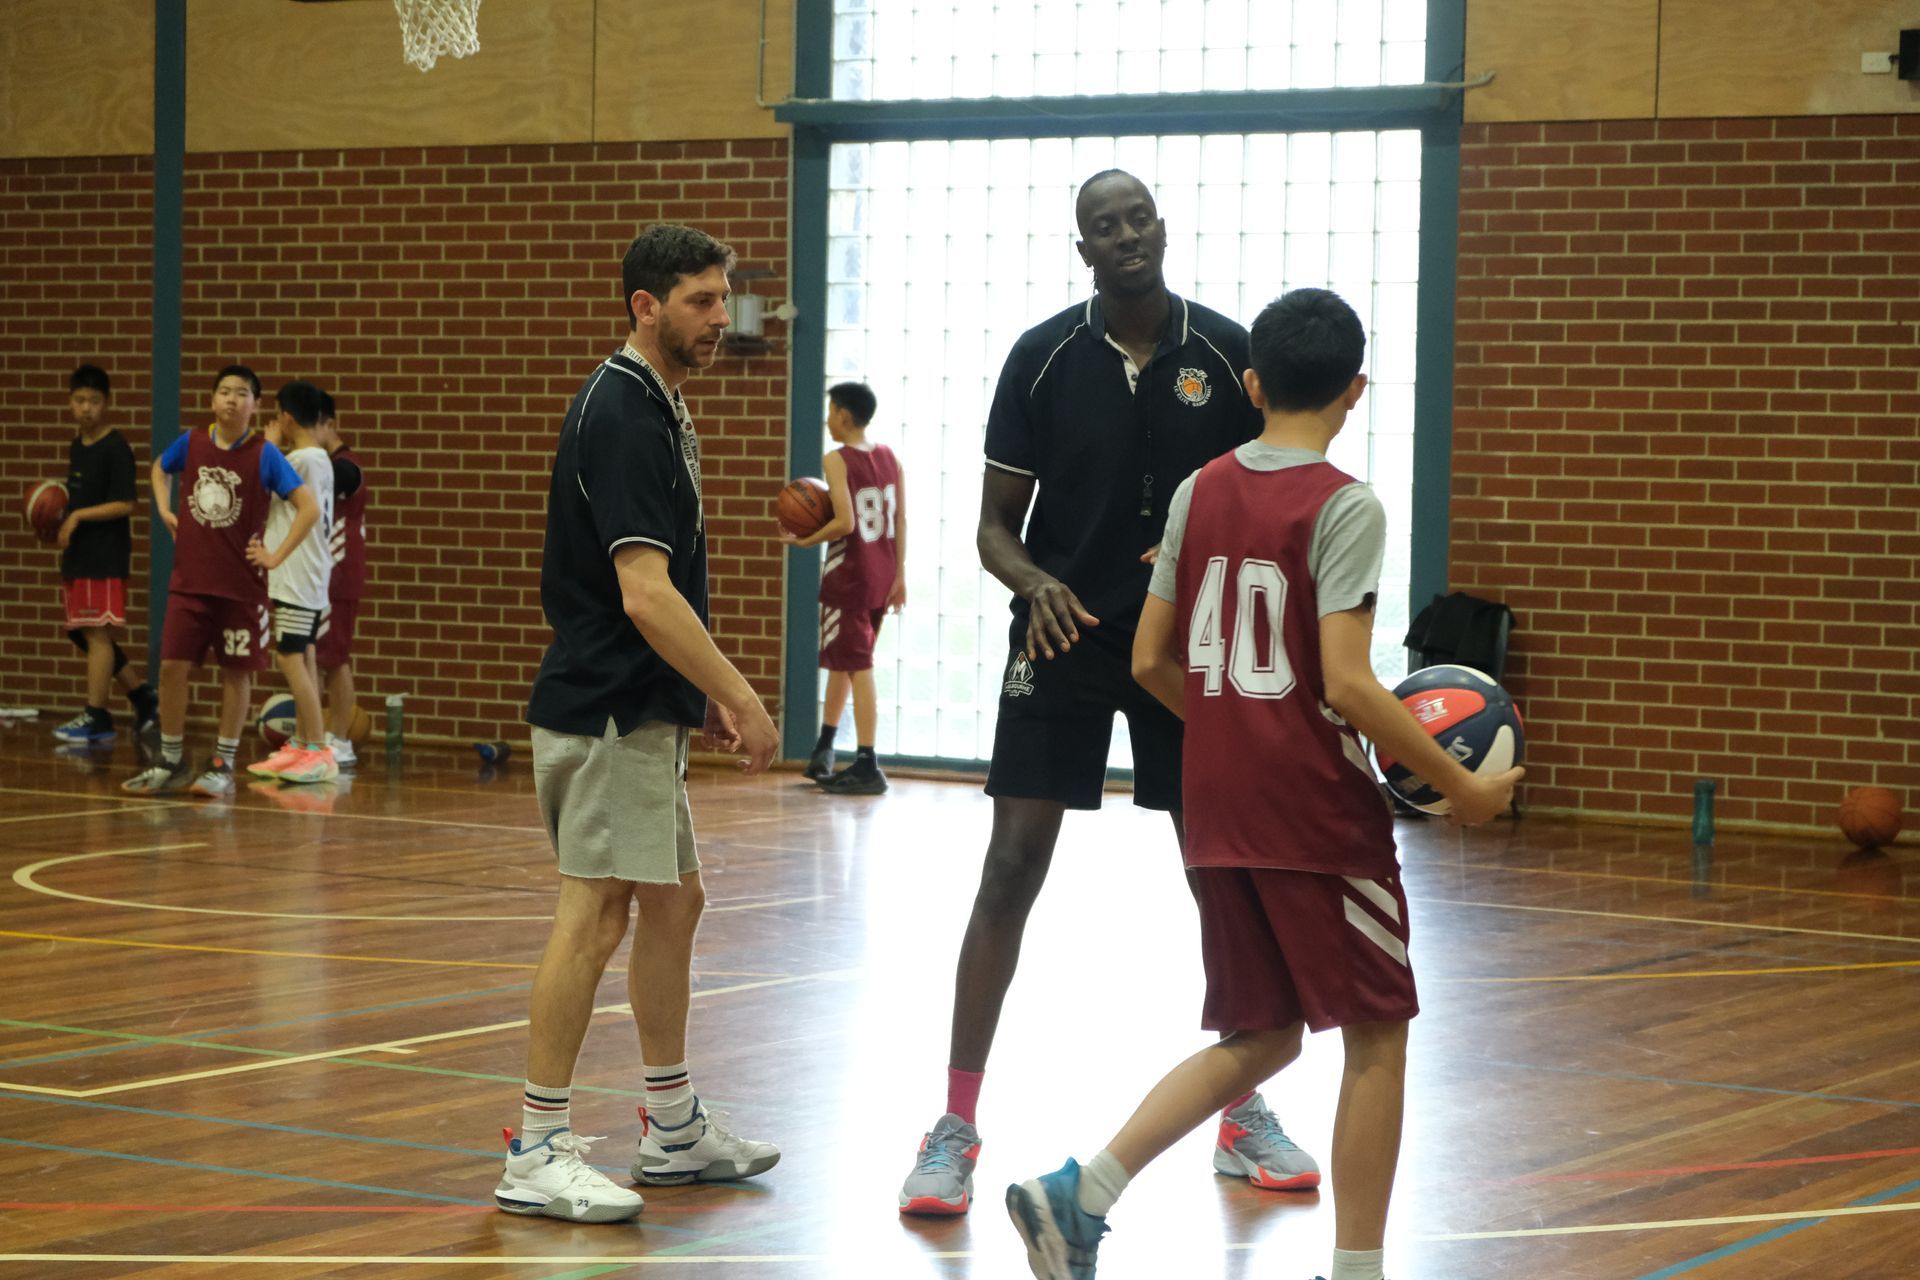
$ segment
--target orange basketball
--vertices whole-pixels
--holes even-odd
[[[51,542],[57,535],[66,515],[67,493],[65,485],[58,481],[45,481],[32,486],[27,492],[24,502],[25,516],[37,536]]]
[[[1892,791],[1880,787],[1861,787],[1850,790],[1842,801],[1837,814],[1838,826],[1847,839],[1861,848],[1872,848],[1890,844],[1898,837],[1903,825],[1903,815],[1900,802]]]
[[[829,487],[824,481],[813,477],[801,477],[790,482],[781,489],[775,501],[775,514],[780,524],[795,536],[804,538],[816,532],[830,520],[833,514]]]

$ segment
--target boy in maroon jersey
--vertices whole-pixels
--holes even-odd
[[[368,494],[364,473],[356,457],[339,435],[334,397],[322,391],[321,421],[315,435],[330,455],[334,470],[334,517],[330,539],[334,566],[329,584],[329,604],[320,621],[316,653],[317,665],[325,680],[328,728],[327,739],[339,767],[352,768],[358,761],[350,735],[355,699],[351,652],[366,576],[365,514]]]
[[[1133,1175],[1232,1099],[1286,1066],[1299,1054],[1303,1029],[1342,1028],[1346,1060],[1334,1131],[1335,1280],[1381,1280],[1384,1230],[1400,1137],[1407,1023],[1419,1010],[1407,952],[1407,902],[1400,884],[1390,817],[1354,730],[1409,764],[1450,798],[1455,822],[1482,823],[1505,809],[1523,769],[1475,776],[1438,746],[1370,670],[1373,611],[1384,547],[1385,514],[1371,490],[1330,466],[1324,452],[1363,393],[1364,328],[1350,306],[1328,290],[1297,289],[1268,306],[1252,326],[1247,391],[1266,419],[1263,435],[1204,466],[1176,490],[1132,652],[1135,679],[1184,720],[1185,859],[1199,904],[1207,990],[1202,1026],[1228,1034],[1169,1072],[1096,1158],[1008,1188],[1007,1207],[1041,1280],[1091,1279],[1107,1213]]]
[[[801,548],[829,543],[821,578],[820,666],[829,672],[821,733],[805,773],[829,793],[848,795],[880,794],[888,787],[874,753],[878,719],[873,669],[874,644],[886,612],[905,606],[906,517],[903,470],[888,446],[869,443],[865,434],[877,407],[876,395],[864,384],[848,382],[830,388],[827,427],[839,448],[823,457],[823,472],[831,492],[833,516],[825,526],[802,540],[783,532],[783,540]],[[858,751],[853,765],[835,773],[833,740],[850,690],[853,698]]]
[[[204,431],[183,432],[152,465],[151,483],[156,513],[177,540],[161,643],[160,708],[161,751],[159,761],[122,784],[125,791],[144,794],[180,791],[211,798],[231,796],[234,787],[232,766],[247,713],[253,673],[267,669],[268,600],[266,570],[280,564],[319,519],[319,507],[284,456],[250,427],[260,393],[259,380],[247,366],[229,365],[216,376],[212,407],[215,421]],[[212,648],[222,672],[222,702],[215,754],[197,777],[183,757],[189,672]],[[297,513],[288,537],[266,553],[264,566],[249,562],[248,545],[265,531],[270,494],[292,501]],[[173,511],[171,476],[180,475],[179,514]]]

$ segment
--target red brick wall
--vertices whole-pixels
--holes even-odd
[[[618,261],[632,235],[653,220],[691,221],[734,245],[744,267],[771,271],[752,290],[775,300],[785,297],[787,164],[783,142],[605,144],[189,156],[186,176],[182,424],[205,424],[212,373],[229,360],[252,365],[268,392],[290,377],[313,378],[337,396],[343,429],[372,478],[370,580],[354,661],[364,706],[396,691],[408,694],[408,733],[464,739],[519,737],[522,703],[547,638],[538,600],[539,554],[553,438],[566,405],[595,362],[625,336]],[[787,469],[785,353],[726,357],[687,386],[704,437],[716,637],[767,699],[778,700],[783,565],[778,544],[763,536],[768,499]],[[144,363],[146,224],[115,292],[91,288],[94,213],[63,205],[35,216],[65,219],[87,277],[79,285],[28,258],[39,283],[0,282],[0,333],[11,343],[0,405],[25,395],[13,356],[24,350],[42,383],[71,363],[49,322],[31,319],[39,297],[77,297],[61,332],[139,330],[114,367]],[[11,571],[1,671],[8,698],[64,707],[79,695],[78,669],[43,638],[52,617],[17,617]],[[47,203],[45,166],[0,167],[27,209]],[[16,242],[8,205],[6,261],[35,251]],[[196,711],[212,712],[210,680],[197,687]],[[143,164],[137,209],[144,220],[151,187]],[[51,166],[57,176],[101,163],[65,160]],[[29,593],[50,593],[55,575],[42,569]],[[47,451],[64,438],[50,425],[34,446]],[[19,636],[31,658],[12,657]],[[62,394],[41,396],[54,413]]]
[[[1825,826],[1846,787],[1876,783],[1920,799],[1920,173],[1920,116],[1469,126],[1463,140],[1451,571],[1454,586],[1508,601],[1520,618],[1510,675],[1530,721],[1530,802],[1536,806],[1673,818],[1687,814],[1695,777],[1718,779],[1722,820]]]

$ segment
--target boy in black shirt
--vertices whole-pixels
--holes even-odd
[[[54,730],[54,737],[66,743],[88,743],[109,740],[115,735],[114,717],[106,708],[111,683],[118,682],[133,705],[137,734],[155,722],[158,706],[153,690],[138,678],[114,636],[114,629],[125,627],[131,551],[130,520],[136,500],[134,455],[124,438],[105,423],[112,399],[108,374],[95,365],[83,364],[69,378],[69,405],[77,430],[69,450],[68,508],[58,533],[68,635],[87,658],[87,704],[85,710]]]

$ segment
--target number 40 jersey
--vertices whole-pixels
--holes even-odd
[[[823,604],[852,609],[874,610],[884,606],[897,571],[895,524],[898,501],[899,465],[892,451],[883,444],[863,449],[845,446],[839,451],[846,468],[855,521],[852,532],[828,544],[822,572],[820,598]]]

